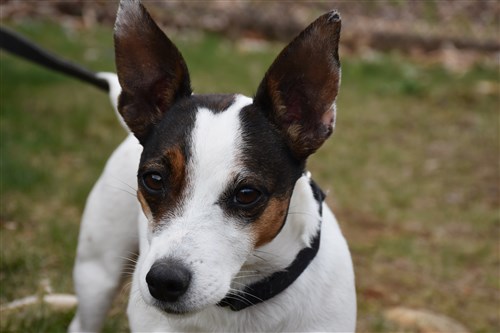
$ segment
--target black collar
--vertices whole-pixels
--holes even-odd
[[[222,299],[217,305],[221,307],[228,307],[235,312],[270,299],[284,290],[294,282],[308,266],[317,254],[320,245],[321,225],[310,247],[303,248],[298,254],[292,263],[288,267],[281,271],[276,272],[269,276],[263,279],[246,286],[244,289],[235,295],[231,294]],[[319,207],[320,219],[322,216],[322,206],[325,196],[321,189],[317,186],[315,182],[311,180],[310,184],[313,192],[314,198],[318,201]]]

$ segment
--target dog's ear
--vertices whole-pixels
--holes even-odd
[[[338,93],[340,81],[340,65],[338,52],[341,24],[341,20],[338,12],[334,11],[320,17],[295,38],[279,55],[267,72],[256,93],[254,104],[265,112],[270,120],[281,132],[295,157],[302,160],[317,150],[333,131],[335,120],[335,100]]]
[[[143,145],[152,129],[162,118],[164,114],[178,99],[192,95],[188,70],[182,55],[175,46],[155,23],[139,0],[121,0],[116,19],[114,34],[116,63],[118,77],[122,90],[118,104],[118,109],[128,126]]]

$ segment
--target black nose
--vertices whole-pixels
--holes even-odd
[[[160,260],[154,263],[146,276],[146,283],[147,281],[149,291],[154,298],[161,301],[174,302],[178,300],[188,289],[191,279],[191,274],[189,270],[177,261],[166,259],[168,260]]]

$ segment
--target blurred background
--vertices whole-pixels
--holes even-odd
[[[342,86],[338,101],[338,122],[334,135],[309,162],[309,169],[326,192],[351,248],[358,282],[358,332],[500,332],[500,139],[499,135],[500,77],[500,3],[496,1],[422,1],[398,0],[391,1],[287,2],[237,1],[144,1],[149,11],[185,56],[196,93],[239,92],[252,96],[265,71],[285,44],[324,11],[339,9],[343,23],[341,40]],[[0,164],[1,168],[0,245],[0,331],[64,332],[74,312],[74,307],[35,302],[40,296],[51,294],[74,294],[71,275],[80,219],[85,199],[113,149],[126,135],[116,120],[107,97],[90,86],[16,58],[2,51],[0,58]],[[1,24],[25,36],[54,53],[96,71],[114,71],[112,28],[118,3],[109,1],[5,1],[0,1]],[[128,289],[126,281],[107,321],[106,332],[124,331],[127,327],[124,311]],[[28,305],[12,306],[12,302],[32,295]]]

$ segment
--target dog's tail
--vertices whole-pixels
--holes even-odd
[[[0,48],[12,54],[38,64],[42,66],[78,79],[90,84],[99,89],[109,93],[110,99],[115,111],[122,126],[129,132],[130,131],[117,110],[117,99],[121,91],[116,74],[107,72],[95,73],[81,66],[59,57],[41,48],[32,42],[20,35],[3,27],[0,27]]]

